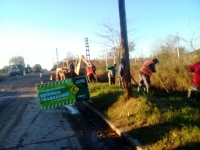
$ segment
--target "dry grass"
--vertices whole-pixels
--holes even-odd
[[[118,128],[121,128],[135,138],[137,138],[141,143],[145,145],[150,149],[154,150],[161,149],[197,149],[200,143],[200,110],[200,102],[196,101],[192,101],[183,96],[173,95],[168,95],[165,93],[160,93],[160,91],[153,91],[147,95],[144,95],[141,91],[140,93],[136,92],[136,88],[133,88],[134,97],[126,101],[123,98],[124,91],[116,86],[118,85],[108,86],[108,83],[98,83],[92,84],[90,83],[89,85],[92,101],[91,105],[111,119]]]
[[[177,57],[172,54],[170,56],[166,57],[166,55],[162,54],[157,55],[159,56],[154,56],[159,58],[160,63],[156,65],[156,67],[157,73],[154,73],[151,78],[151,82],[154,87],[165,90],[165,88],[172,92],[180,92],[187,91],[191,84],[192,73],[190,73],[187,71],[187,67],[192,64],[198,61],[200,61],[199,59],[200,57],[200,53],[192,53],[183,55],[177,61]],[[131,73],[134,78],[138,81],[138,77],[139,69],[142,65],[144,62],[143,58],[141,62],[140,60],[135,63],[136,62],[131,62]]]
[[[90,91],[93,103],[91,105],[106,115],[114,122],[117,127],[121,128],[137,139],[143,144],[153,150],[169,150],[189,149],[194,150],[199,149],[200,145],[200,102],[191,100],[187,98],[187,89],[190,87],[192,74],[187,71],[187,67],[200,59],[200,53],[183,54],[178,61],[175,55],[165,54],[160,53],[155,57],[158,57],[160,62],[156,67],[157,69],[157,73],[152,75],[151,80],[154,89],[147,95],[142,92],[138,93],[133,85],[133,93],[134,97],[126,101],[124,99],[124,90],[118,88],[117,84],[112,86],[108,86],[107,79],[107,74],[103,65],[103,63],[98,62],[102,69],[96,72],[100,78],[101,75],[103,83],[89,84]],[[141,58],[136,62],[130,62],[131,69],[131,73],[135,80],[138,81],[138,77],[139,69],[146,59]],[[98,64],[96,64],[97,70],[99,69]],[[169,93],[166,92],[165,88],[169,90]]]
[[[5,77],[8,76],[8,75],[5,70],[1,69],[0,70],[0,79]]]
[[[168,54],[164,53],[160,53],[154,56],[158,58],[160,63],[156,65],[156,68],[157,72],[152,75],[151,80],[152,86],[153,86],[158,89],[165,90],[165,88],[171,92],[183,92],[187,91],[191,84],[192,73],[188,72],[187,70],[188,66],[198,61],[200,61],[200,52],[197,51],[196,53],[187,53],[180,55],[179,61],[177,58],[175,54],[171,53]],[[106,82],[108,81],[107,77],[106,66],[105,60],[95,60],[93,62],[97,68],[97,72],[98,78],[100,82]],[[130,61],[130,70],[131,74],[136,81],[138,81],[139,75],[139,69],[143,64],[145,60],[149,60],[149,58],[139,58],[136,62],[133,60]],[[110,60],[109,60],[108,64],[112,65],[112,61]],[[133,81],[132,84],[136,84]]]

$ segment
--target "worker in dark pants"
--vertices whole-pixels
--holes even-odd
[[[97,82],[97,78],[96,69],[95,65],[92,64],[92,68],[94,77],[96,82]]]
[[[108,71],[108,75],[109,85],[115,84],[116,68],[117,65],[115,64],[112,66],[108,66],[106,67],[106,71]]]
[[[149,91],[149,87],[150,89],[151,83],[150,78],[153,72],[157,72],[156,71],[155,65],[160,62],[158,60],[157,58],[152,59],[154,60],[150,60],[146,61],[140,69],[139,76],[138,92],[139,92],[142,86],[145,85],[146,87],[147,94]]]
[[[94,82],[92,83],[96,82],[96,81],[92,67],[88,66],[86,69],[85,73],[87,77],[88,82]]]
[[[119,84],[119,88],[124,88],[124,68],[123,57],[120,61],[119,65],[118,66],[118,72]]]

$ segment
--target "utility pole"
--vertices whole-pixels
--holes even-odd
[[[179,42],[178,31],[177,34],[177,41],[178,39],[177,44],[177,55],[179,61]]]
[[[132,95],[131,82],[130,70],[129,57],[129,55],[128,41],[127,32],[126,17],[125,4],[125,0],[118,0],[119,10],[120,23],[121,35],[121,39],[122,53],[123,57],[124,73],[124,77],[125,93],[125,99],[129,99]]]
[[[56,49],[57,61],[57,69],[58,67],[58,56],[57,47]]]
[[[90,56],[89,49],[88,38],[85,38],[85,42],[86,52],[86,57],[90,62]]]
[[[115,51],[116,53],[116,48],[115,45],[112,49],[111,54],[111,56],[113,60],[113,64],[116,64],[116,58]]]

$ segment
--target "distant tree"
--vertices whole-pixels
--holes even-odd
[[[184,39],[186,38],[179,38],[182,40],[187,43],[192,51],[194,51],[198,49],[200,45],[199,46],[200,40],[200,28],[195,29],[195,30],[191,28],[191,22],[189,18],[189,29],[191,33],[191,34],[190,38]]]
[[[29,64],[27,64],[27,68],[31,68]]]
[[[56,71],[57,65],[54,65],[52,69],[50,70],[52,71]]]
[[[181,39],[188,44],[190,49],[193,51],[195,51],[200,45],[199,46],[200,39],[200,35],[196,35],[198,31],[199,33],[200,31],[200,29],[199,29],[195,31],[192,31],[191,30],[192,34],[190,39],[186,39],[182,38]]]
[[[9,68],[9,66],[4,66],[3,69],[5,72],[8,72]]]
[[[67,52],[67,57],[63,60],[76,60],[77,58],[77,56],[71,52]]]
[[[185,52],[185,48],[180,46],[178,48],[178,41],[179,39],[175,36],[170,35],[168,36],[164,39],[158,39],[155,46],[154,47],[154,53],[153,51],[152,57],[156,57],[154,56],[153,55],[156,55],[157,58],[158,56],[161,57],[161,56],[165,58],[166,59],[167,59],[172,56],[173,56],[173,57],[178,59],[180,54],[180,56],[183,55]]]
[[[101,28],[99,33],[97,33],[95,34],[101,38],[102,38],[103,42],[99,43],[102,44],[105,48],[106,46],[106,51],[107,53],[105,57],[107,58],[114,59],[114,58],[119,62],[121,57],[122,57],[121,39],[120,27],[119,24],[114,24],[114,25],[110,23],[110,20],[106,20],[100,25],[100,29]],[[133,40],[129,40],[128,43],[129,48],[129,52],[135,51],[134,50],[135,46],[135,44]],[[135,31],[135,30],[132,29],[128,31],[129,35],[133,35]],[[105,51],[104,52],[105,54]]]
[[[67,56],[61,61],[60,61],[55,64],[54,65],[52,69],[51,70],[51,71],[55,71],[58,65],[58,68],[63,68],[68,66],[68,61],[73,61],[75,63],[78,59],[78,55],[80,55],[79,53],[77,56],[71,52],[67,52]]]
[[[48,72],[48,70],[46,69],[42,69],[41,72],[44,73]]]
[[[40,64],[35,64],[32,69],[33,69],[33,72],[37,73],[41,72],[42,68]]]
[[[26,73],[32,73],[33,72],[32,69],[28,63],[26,67],[25,66]]]
[[[24,59],[22,56],[15,56],[10,59],[9,60],[9,65],[21,65],[25,66]]]

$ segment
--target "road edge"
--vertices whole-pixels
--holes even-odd
[[[140,143],[138,140],[133,138],[128,134],[121,129],[117,128],[108,118],[95,109],[90,105],[87,102],[83,101],[83,104],[86,106],[96,114],[111,127],[115,132],[132,146],[132,148],[134,148],[136,150],[148,150],[148,148]]]

